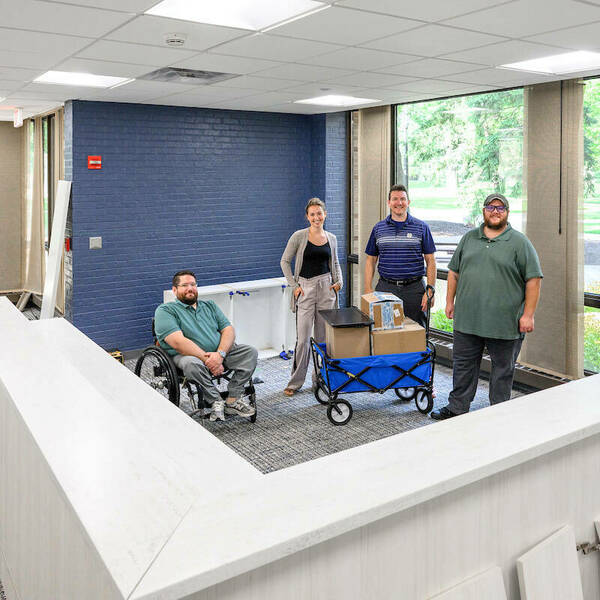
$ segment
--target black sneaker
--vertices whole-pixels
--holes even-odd
[[[435,410],[430,413],[431,418],[435,420],[443,420],[457,416],[459,416],[452,412],[448,409],[448,405],[441,408],[436,410]]]

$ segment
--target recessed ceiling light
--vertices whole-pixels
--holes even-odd
[[[544,74],[557,75],[595,69],[600,67],[600,53],[585,51],[576,51],[530,60],[502,65],[497,68],[532,72]]]
[[[34,80],[34,82],[39,83],[87,87],[108,88],[126,83],[134,80],[129,78],[98,75],[84,73],[53,71],[48,71]]]
[[[283,2],[275,2],[271,0],[221,0],[217,2],[182,0],[165,0],[146,11],[146,14],[194,22],[258,31],[297,17],[314,12],[315,10],[329,7],[323,3],[312,0],[287,0]]]
[[[379,100],[353,97],[340,95],[326,95],[323,96],[300,100],[295,101],[295,103],[299,103],[326,106],[342,107],[379,102]]]

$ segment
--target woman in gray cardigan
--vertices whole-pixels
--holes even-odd
[[[342,286],[342,275],[337,253],[337,239],[332,233],[325,231],[323,227],[326,216],[325,204],[319,198],[311,198],[306,207],[306,217],[310,225],[308,228],[296,231],[289,239],[281,259],[281,267],[289,285],[293,287],[292,304],[292,311],[296,313],[297,337],[292,375],[284,391],[284,395],[291,396],[303,386],[310,359],[310,338],[314,328],[313,338],[320,343],[325,342],[325,324],[317,311],[336,307],[337,295]],[[291,265],[295,258],[295,266],[293,274]],[[313,387],[315,377],[313,372]]]

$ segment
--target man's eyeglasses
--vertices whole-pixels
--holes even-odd
[[[493,213],[495,211],[499,213],[500,214],[502,214],[506,212],[506,207],[502,206],[489,205],[485,207],[483,209],[489,213]]]
[[[195,288],[197,287],[197,283],[185,283],[183,284],[178,284],[177,287],[186,288]]]

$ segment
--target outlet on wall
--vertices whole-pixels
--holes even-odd
[[[102,237],[89,237],[89,249],[101,249],[102,247]]]

